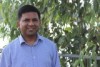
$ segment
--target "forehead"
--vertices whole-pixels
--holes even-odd
[[[37,13],[35,12],[25,12],[27,13],[23,13],[21,18],[39,18]]]

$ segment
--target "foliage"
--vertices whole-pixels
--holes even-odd
[[[100,61],[96,62],[96,57],[97,55],[100,56],[100,0],[64,0],[21,0],[23,1],[17,0],[2,0],[2,3],[0,3],[1,17],[2,15],[0,22],[0,33],[2,33],[2,35],[0,36],[4,37],[9,36],[10,40],[10,41],[19,35],[19,32],[16,27],[17,17],[17,11],[19,7],[25,4],[34,4],[40,11],[42,15],[41,22],[42,20],[42,25],[39,32],[43,35],[53,40],[57,43],[58,49],[60,54],[79,54],[80,56],[81,57],[77,60],[73,61],[68,61],[65,57],[61,57],[61,61],[62,67],[65,67],[67,61],[68,62],[71,64],[71,67],[76,67],[80,66],[82,67],[86,67],[84,61],[85,63],[83,56],[88,55],[92,57],[90,60],[89,66],[92,67],[97,67],[98,64],[99,66]],[[92,66],[90,65],[93,64]]]

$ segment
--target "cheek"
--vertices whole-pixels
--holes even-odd
[[[20,24],[19,27],[21,31],[25,29],[26,27],[26,25],[24,24]]]

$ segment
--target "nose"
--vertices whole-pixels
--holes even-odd
[[[30,22],[27,24],[31,26],[34,25],[33,21],[31,19]]]

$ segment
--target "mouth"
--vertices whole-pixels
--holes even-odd
[[[28,35],[34,35],[32,34],[36,33],[36,29],[32,28],[28,28],[26,32]]]
[[[27,33],[33,33],[37,31],[38,29],[38,27],[34,26],[28,26],[26,27]]]
[[[26,30],[30,30],[30,31],[35,29],[33,28],[29,28]]]
[[[31,31],[30,32],[37,30],[37,28],[35,27],[27,27],[27,31]]]
[[[36,27],[27,27],[28,30],[32,30],[36,29]]]

